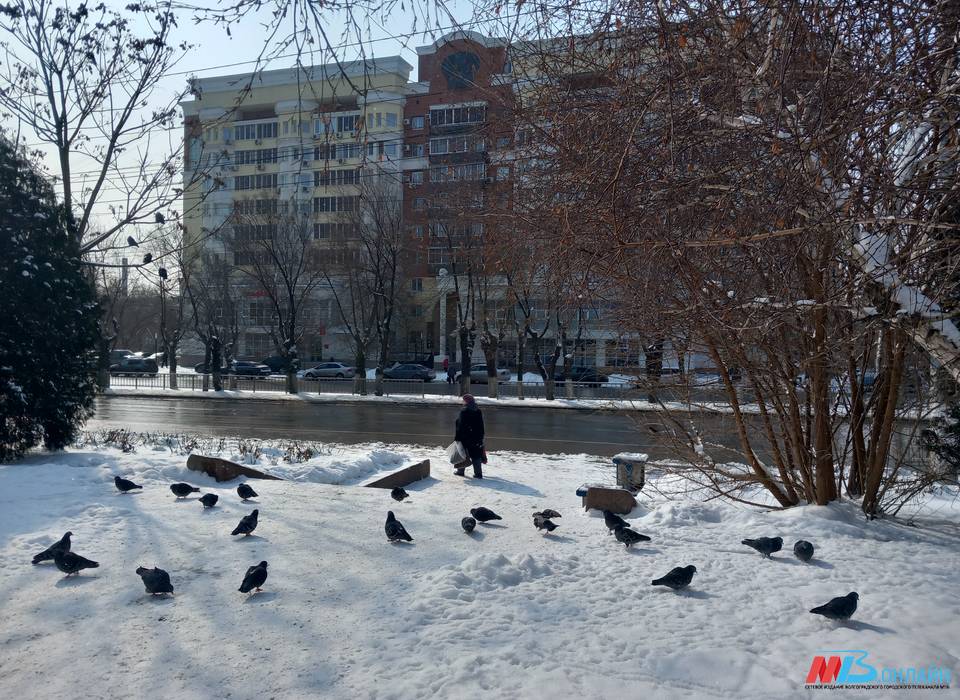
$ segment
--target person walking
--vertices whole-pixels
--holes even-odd
[[[446,373],[447,384],[452,384],[455,382],[454,369],[453,365],[450,364],[448,358],[444,357],[444,369]]]
[[[474,478],[482,479],[482,465],[486,460],[484,445],[485,430],[482,414],[473,396],[466,393],[462,398],[465,405],[461,410],[456,421],[456,429],[455,440],[462,444],[467,453],[467,458],[454,466],[456,475],[463,476],[467,466],[472,464]]]

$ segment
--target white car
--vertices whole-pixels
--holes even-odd
[[[301,378],[313,379],[322,378],[353,378],[355,373],[355,369],[342,363],[336,362],[326,362],[305,370],[301,370],[298,374]]]
[[[470,379],[471,383],[487,383],[489,377],[486,363],[472,365],[470,369]],[[505,382],[510,380],[512,375],[510,370],[503,368],[497,368],[496,373],[499,382]],[[455,375],[456,381],[459,381],[462,373],[459,370]]]

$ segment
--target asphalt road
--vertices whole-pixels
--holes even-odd
[[[446,446],[452,440],[457,409],[451,406],[338,403],[314,404],[283,401],[243,401],[122,397],[99,397],[95,415],[87,422],[86,429],[123,428],[140,432],[182,432],[215,436],[240,436],[257,438],[294,439],[348,443],[376,442]],[[551,454],[584,453],[608,456],[624,451],[647,452],[654,458],[669,457],[668,442],[645,426],[657,424],[654,414],[640,414],[639,419],[617,412],[539,408],[483,407],[488,450],[512,450]]]

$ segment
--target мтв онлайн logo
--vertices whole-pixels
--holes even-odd
[[[950,689],[951,670],[936,665],[926,666],[908,666],[878,667],[866,661],[869,652],[862,650],[825,650],[814,656],[805,680],[806,688],[830,688],[839,686],[866,689]]]

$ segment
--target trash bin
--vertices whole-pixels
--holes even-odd
[[[613,457],[617,475],[616,479],[619,486],[634,491],[641,491],[645,483],[645,465],[648,460],[648,455],[643,453],[620,453]]]

